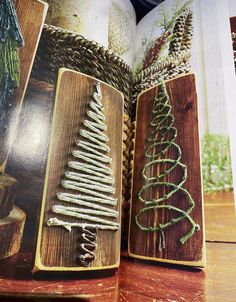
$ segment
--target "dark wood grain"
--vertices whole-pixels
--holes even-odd
[[[37,248],[36,263],[36,269],[49,270],[86,270],[86,268],[78,266],[78,229],[73,229],[71,233],[60,227],[48,227],[46,224],[49,218],[58,216],[52,213],[52,206],[59,203],[56,198],[56,194],[60,188],[61,181],[65,172],[66,166],[71,157],[71,152],[75,146],[75,142],[78,137],[79,130],[85,117],[86,108],[91,99],[92,94],[94,93],[97,80],[79,73],[63,69],[59,75],[58,86],[55,108],[52,134],[50,144],[50,150],[47,169],[47,174],[45,180],[44,194]],[[122,117],[123,111],[122,96],[117,90],[106,84],[102,83],[101,86],[103,98],[104,112],[106,119],[107,130],[106,132],[109,138],[108,144],[111,150],[108,155],[112,158],[111,166],[115,181],[114,185],[116,192],[114,197],[119,199],[115,209],[120,211],[121,203],[122,139]],[[94,268],[105,268],[114,266],[118,266],[119,260],[120,238],[120,230],[116,232],[98,230],[97,241],[96,258],[88,269]],[[78,219],[66,217],[65,221],[78,222]],[[120,222],[120,213],[117,221]]]
[[[47,4],[41,1],[35,0],[14,0],[14,2],[19,21],[20,26],[22,34],[24,38],[25,44],[19,51],[20,59],[20,83],[19,87],[15,91],[13,97],[12,104],[13,102],[13,108],[8,127],[5,135],[0,137],[0,171],[4,170],[7,157],[9,149],[19,113],[22,102],[24,96],[31,71],[39,40],[43,26],[45,18],[46,18]]]
[[[167,82],[167,89],[173,109],[172,110],[175,120],[174,125],[177,129],[178,133],[177,137],[175,141],[180,147],[182,151],[181,163],[185,164],[188,168],[188,176],[184,188],[189,191],[195,202],[195,209],[190,213],[194,221],[200,225],[201,229],[183,245],[180,243],[179,239],[190,230],[191,226],[185,219],[165,230],[166,242],[167,247],[160,252],[157,247],[158,243],[158,238],[156,232],[144,232],[135,224],[135,216],[142,207],[141,203],[138,199],[138,193],[145,183],[144,179],[142,176],[142,170],[145,164],[145,151],[147,147],[146,139],[152,117],[152,106],[154,98],[158,90],[158,86],[148,90],[139,96],[137,108],[137,118],[135,142],[134,170],[132,196],[132,205],[129,244],[129,251],[131,256],[136,257],[140,257],[163,261],[175,261],[190,265],[204,265],[204,259],[203,229],[202,204],[202,192],[200,166],[199,137],[198,126],[197,98],[195,87],[195,79],[193,73]],[[161,210],[158,209],[146,215],[146,224],[159,223],[163,223],[175,218],[173,211]],[[168,202],[172,205],[180,208],[186,210],[188,206],[186,199],[181,193],[176,193]],[[183,174],[180,169],[176,169],[166,176],[165,180],[178,185]],[[171,147],[165,158],[174,159],[176,155]],[[158,191],[162,196],[163,192]]]
[[[17,185],[17,181],[12,177],[5,173],[0,173],[0,219],[3,218],[7,217],[9,215],[13,208],[16,192]]]
[[[230,18],[231,32],[234,32],[235,34],[236,30],[236,16]]]
[[[207,267],[203,270],[192,269],[187,267],[160,265],[156,265],[150,262],[138,260],[132,262],[128,259],[122,259],[119,272],[120,288],[120,302],[126,302],[124,301],[134,302],[138,301],[143,302],[163,301],[208,302],[232,302],[235,300],[236,286],[235,282],[236,262],[236,244],[212,243],[206,243]]]
[[[21,210],[16,207],[13,207],[13,209],[10,214],[7,217],[0,220],[0,260],[10,257],[15,254],[19,251],[21,245],[26,217],[25,213]]]
[[[13,276],[2,278],[2,264],[0,263],[0,302],[18,301],[22,301],[25,297],[29,301],[41,300],[44,298],[53,301],[65,301],[65,298],[70,298],[70,301],[103,302],[151,302],[155,301],[198,302],[231,302],[235,301],[236,287],[235,281],[236,267],[236,244],[214,243],[207,243],[206,247],[207,257],[207,267],[203,270],[198,270],[185,267],[169,265],[162,265],[152,262],[128,259],[124,254],[121,258],[121,264],[117,274],[109,277],[104,277],[102,270],[100,276],[93,279],[89,278],[85,279],[77,275],[70,279],[60,279],[34,280],[30,274],[23,274],[23,268],[18,267],[21,272],[21,278],[17,278]],[[12,270],[14,266],[10,266],[7,270]],[[27,255],[22,255],[22,259],[27,258]]]
[[[205,216],[206,234],[206,240],[208,241],[225,242],[229,242],[236,243],[236,213],[234,199],[234,193],[231,191],[227,192],[214,192],[205,194],[204,199]]]

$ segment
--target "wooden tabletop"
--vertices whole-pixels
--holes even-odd
[[[28,301],[44,300],[43,298],[55,301],[70,298],[69,301],[104,302],[121,302],[125,301],[132,302],[180,302],[184,301],[189,302],[236,302],[236,241],[233,241],[235,234],[235,214],[234,216],[232,193],[226,193],[221,200],[214,198],[216,207],[210,205],[206,211],[206,220],[207,236],[211,235],[212,240],[216,238],[217,241],[228,237],[227,233],[231,234],[229,242],[207,242],[206,248],[207,254],[207,265],[205,269],[201,270],[177,266],[166,265],[144,261],[131,259],[126,256],[126,252],[122,253],[121,264],[119,270],[111,272],[102,272],[86,275],[79,273],[67,275],[52,275],[41,276],[40,279],[33,279],[31,273],[29,272],[31,263],[27,259],[33,258],[29,255],[22,253],[18,254],[18,263],[25,263],[25,264],[14,266],[16,259],[12,257],[7,269],[3,270],[4,262],[0,264],[0,301],[22,301],[22,297],[28,297]],[[218,219],[221,237],[213,237],[213,232],[216,227],[215,223],[210,223],[209,216],[213,222]],[[233,211],[227,219],[228,211],[224,211],[225,207],[219,205],[223,199],[226,204],[230,203]],[[211,204],[210,194],[205,204]],[[223,221],[225,224],[225,232]],[[226,237],[222,236],[226,233]],[[210,210],[211,207],[214,211]]]
[[[40,280],[33,280],[30,274],[24,273],[24,268],[18,267],[18,270],[22,270],[22,276],[24,280],[17,280],[12,277],[10,273],[11,269],[9,267],[9,276],[4,278],[0,275],[0,290],[2,297],[0,297],[1,302],[13,300],[5,296],[19,296],[14,301],[21,301],[23,297],[31,297],[30,301],[34,301],[35,297],[45,298],[52,297],[56,298],[60,297],[77,298],[77,301],[105,302],[132,301],[139,302],[143,301],[147,302],[162,301],[185,301],[189,302],[194,301],[201,302],[205,301],[210,302],[219,302],[235,301],[236,295],[236,244],[228,243],[207,243],[207,266],[204,270],[200,270],[181,267],[163,265],[142,261],[132,260],[125,256],[122,256],[120,269],[112,275],[106,275],[102,272],[89,278],[81,277],[78,274],[63,280],[58,279]]]

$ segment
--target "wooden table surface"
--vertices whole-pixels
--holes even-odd
[[[224,235],[222,220],[228,222],[225,227],[227,233],[231,233],[230,242],[207,242],[207,266],[204,270],[200,270],[177,266],[173,266],[129,259],[124,251],[121,260],[121,264],[119,270],[112,273],[100,272],[93,275],[82,275],[78,273],[66,276],[62,279],[51,275],[43,276],[39,279],[35,280],[29,272],[29,263],[15,267],[9,263],[9,269],[3,272],[2,266],[0,264],[0,302],[13,301],[22,301],[22,297],[29,297],[28,301],[41,301],[53,301],[69,299],[69,301],[108,302],[121,302],[125,301],[134,302],[180,302],[184,301],[191,302],[232,302],[236,301],[236,244],[233,240],[235,235],[235,220],[234,211],[229,213],[231,216],[227,219],[227,211],[223,210],[223,207],[217,206],[218,210],[213,211],[211,216],[210,205],[206,212],[206,225],[208,234],[214,237],[211,228],[215,229],[215,224],[209,222],[209,217],[215,216],[216,221],[221,222],[221,237],[217,237],[216,240],[224,239]],[[24,259],[29,259],[28,255],[20,254],[17,256],[22,258],[18,263],[24,263]],[[230,193],[227,198],[226,204],[230,203],[232,206],[232,193]],[[16,279],[15,275],[21,275],[21,280]],[[205,204],[211,203],[210,198]]]

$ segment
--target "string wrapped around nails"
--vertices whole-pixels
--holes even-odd
[[[169,98],[164,81],[160,79],[160,84],[153,103],[152,114],[152,119],[150,123],[150,131],[147,137],[147,146],[145,154],[146,162],[141,173],[146,183],[141,188],[138,194],[138,199],[142,206],[135,217],[135,221],[140,230],[147,232],[157,232],[158,236],[158,250],[160,251],[166,247],[164,230],[174,225],[184,219],[188,220],[191,227],[190,231],[179,240],[183,245],[189,238],[193,236],[195,232],[200,230],[200,226],[194,222],[190,215],[195,206],[195,203],[190,193],[183,187],[187,179],[187,166],[180,162],[182,155],[181,147],[175,143],[177,136],[177,130],[174,126],[174,117],[172,113],[172,106],[169,101]],[[142,219],[156,210],[163,209],[179,215],[167,221],[159,224],[154,220],[153,225],[148,225],[148,222]],[[188,203],[188,208],[185,210],[167,203],[177,192],[181,192]],[[179,168],[182,172],[182,178],[178,184],[170,182],[167,177],[175,168]],[[169,148],[175,151],[176,158],[173,159],[160,156],[167,155]],[[161,165],[166,168],[162,171],[160,168]],[[160,170],[154,172],[156,166]]]
[[[100,83],[96,83],[96,90],[93,94],[92,99],[89,103],[89,108],[86,113],[86,117],[83,122],[80,131],[80,135],[76,142],[76,149],[72,150],[73,160],[68,162],[68,169],[65,173],[65,178],[62,182],[62,186],[66,189],[65,192],[58,192],[57,197],[60,202],[73,204],[76,206],[70,206],[57,204],[52,207],[53,212],[62,216],[75,217],[79,222],[70,222],[58,219],[57,217],[50,218],[47,222],[48,226],[60,226],[71,232],[72,228],[79,228],[81,231],[79,253],[80,251],[79,260],[80,265],[87,266],[95,259],[95,255],[97,232],[99,230],[117,231],[121,225],[115,221],[119,214],[114,208],[117,203],[117,198],[114,197],[115,192],[113,171],[109,166],[112,160],[107,154],[110,150],[108,144],[109,138],[104,132],[107,128],[105,121],[105,116],[103,113],[102,95]]]

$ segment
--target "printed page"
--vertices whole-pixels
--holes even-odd
[[[232,161],[233,173],[234,189],[236,189],[236,144],[235,127],[235,123],[236,109],[235,102],[236,96],[235,95],[228,99],[228,105],[227,107],[228,111],[229,125],[230,137],[231,147]],[[235,71],[236,73],[236,4],[235,0],[228,0],[229,6],[229,14],[231,26],[231,36],[232,40],[233,52]],[[236,86],[235,82],[236,80],[236,75],[233,79],[233,76],[231,80],[234,83],[230,84]],[[232,61],[230,53],[229,54],[230,60],[230,64],[232,64]],[[230,68],[232,68],[232,65],[230,65]]]
[[[65,1],[59,0],[46,0],[49,4],[49,11],[46,22],[49,24],[57,26],[70,31],[74,31],[80,34],[87,39],[95,41],[107,48],[112,49],[114,53],[121,57],[128,65],[132,65],[133,53],[133,48],[136,25],[136,18],[134,8],[129,0],[105,0],[101,1],[85,0],[69,0]]]
[[[202,154],[204,185],[204,191],[232,189],[233,185],[229,135],[232,131],[233,102],[236,96],[235,76],[232,46],[229,17],[229,10],[228,5],[225,5],[225,1],[198,0],[188,1],[182,1],[166,0],[154,9],[140,21],[137,27],[133,69],[135,76],[145,69],[147,72],[149,67],[155,67],[159,62],[170,58],[169,52],[172,36],[174,24],[183,8],[189,7],[193,15],[192,26],[193,24],[192,44],[190,50],[190,66],[189,71],[195,73],[199,107],[200,134],[202,142]],[[232,133],[231,137],[232,148],[236,149]],[[235,1],[230,1],[232,6]]]

